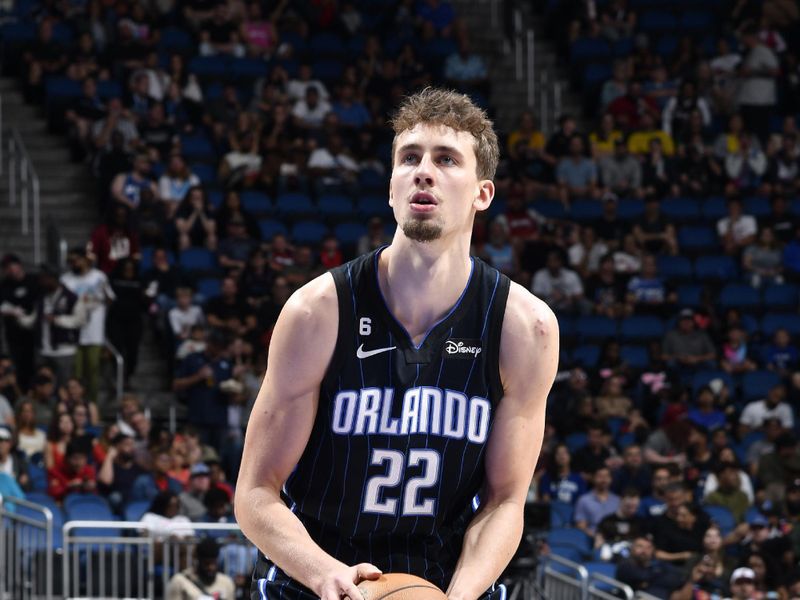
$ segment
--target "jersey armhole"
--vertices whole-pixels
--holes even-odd
[[[501,399],[504,393],[500,371],[500,354],[501,336],[505,313],[510,287],[510,280],[507,276],[500,274],[500,279],[495,299],[491,308],[490,326],[489,333],[489,346],[491,350],[491,359],[489,365],[490,389],[493,398]]]
[[[333,277],[337,294],[338,316],[338,332],[333,355],[323,380],[323,385],[331,384],[338,375],[344,363],[345,356],[342,332],[353,331],[354,316],[351,304],[351,285],[346,268],[350,268],[346,265],[329,271]]]

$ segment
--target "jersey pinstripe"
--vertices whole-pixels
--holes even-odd
[[[347,564],[371,562],[386,572],[414,573],[446,590],[462,547],[464,533],[474,513],[473,502],[484,481],[484,453],[495,409],[502,396],[499,372],[500,334],[510,280],[475,257],[468,283],[454,307],[415,345],[385,304],[377,279],[378,250],[332,270],[339,303],[339,331],[333,358],[320,389],[319,405],[309,442],[297,466],[285,486],[286,495],[311,537],[326,551]],[[261,556],[254,574],[252,597],[297,600],[315,596]],[[505,590],[499,587],[485,596],[499,599]]]

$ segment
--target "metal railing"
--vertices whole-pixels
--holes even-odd
[[[624,583],[600,573],[590,572],[587,587],[587,600],[620,600],[622,597],[625,600],[633,600],[634,593],[631,587]]]
[[[91,521],[71,521],[64,525],[64,557],[63,584],[64,598],[102,599],[120,599],[165,597],[170,580],[175,574],[192,565],[196,543],[201,536],[213,536],[220,545],[221,571],[239,582],[246,581],[251,575],[258,551],[243,535],[237,524],[187,522],[185,527],[194,533],[186,537],[165,536],[163,531],[148,530],[143,522]]]
[[[554,554],[542,556],[542,561],[540,569],[541,585],[544,592],[544,597],[550,600],[584,600],[586,596],[588,583],[588,571],[584,566]]]
[[[122,355],[110,341],[106,338],[105,345],[114,358],[116,371],[115,376],[115,387],[116,399],[118,403],[122,400],[124,389],[125,361]]]
[[[4,498],[0,495],[0,598],[19,600],[35,599],[42,600],[51,600],[53,596],[54,549],[53,542],[53,514],[48,508],[19,498]]]
[[[33,262],[37,265],[41,263],[42,257],[42,246],[40,200],[40,181],[18,128],[10,124],[6,133],[2,105],[2,100],[0,100],[0,167],[0,174],[7,174],[9,189],[9,205],[13,207],[19,204],[20,210],[20,230],[23,235],[33,235]]]

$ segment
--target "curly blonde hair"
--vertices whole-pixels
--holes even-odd
[[[394,157],[397,136],[421,123],[432,125],[441,125],[449,127],[456,131],[463,131],[472,135],[474,142],[473,146],[477,161],[476,171],[479,179],[492,179],[495,174],[499,158],[499,147],[498,140],[491,121],[484,110],[475,105],[467,95],[442,88],[427,87],[419,92],[405,98],[390,122],[395,134],[395,138],[392,145],[392,156]]]

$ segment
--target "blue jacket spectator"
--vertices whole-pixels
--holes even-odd
[[[131,500],[154,500],[159,493],[167,491],[179,494],[183,491],[183,486],[179,481],[169,476],[167,472],[171,469],[172,463],[172,459],[168,448],[162,448],[153,453],[152,460],[152,468],[150,473],[146,473],[137,477],[133,484],[131,495]]]

